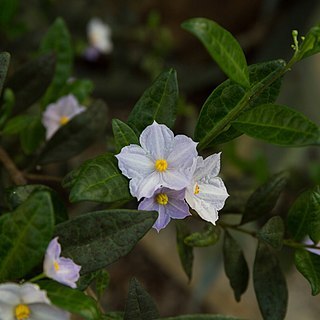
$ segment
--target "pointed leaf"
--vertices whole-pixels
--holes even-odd
[[[10,54],[6,52],[0,52],[0,95],[1,97],[2,90],[6,77],[10,61]]]
[[[254,287],[260,310],[264,320],[281,320],[285,318],[288,300],[288,291],[285,278],[280,267],[277,259],[268,246],[262,242],[259,242],[254,263],[253,277]]]
[[[129,291],[123,320],[150,320],[159,318],[159,314],[156,306],[151,297],[139,283],[134,277],[130,282]]]
[[[283,219],[279,216],[275,216],[271,218],[270,218],[257,234],[259,238],[260,239],[264,241],[273,247],[274,249],[279,250],[282,248],[285,229]]]
[[[119,210],[106,210],[93,212],[85,214],[56,226],[55,234],[58,236],[63,249],[63,255],[72,258],[77,264],[82,265],[81,274],[85,274],[106,267],[131,251],[135,245],[146,233],[152,226],[157,218],[157,213],[153,211]]]
[[[216,244],[219,240],[220,236],[220,228],[212,225],[213,224],[208,224],[204,230],[204,231],[200,232],[196,232],[192,233],[184,239],[184,243],[189,246],[196,247],[204,247]]]
[[[0,217],[0,281],[9,280],[13,280],[22,277],[34,267],[41,262],[43,255],[52,236],[54,225],[54,217],[50,194],[44,191],[33,194],[13,212],[5,214]]]
[[[170,69],[165,71],[158,76],[153,83],[143,94],[134,107],[128,118],[128,124],[139,134],[144,130],[146,126],[152,124],[154,120],[161,124],[164,124],[171,128],[174,124],[176,118],[178,97],[178,87],[176,73],[175,69]]]
[[[312,27],[305,37],[299,49],[298,55],[298,59],[301,60],[312,55],[314,55],[320,52],[320,26],[318,25],[319,26]]]
[[[117,152],[119,152],[122,148],[131,144],[139,144],[139,140],[137,136],[133,130],[125,123],[117,119],[113,119],[112,122],[112,126]]]

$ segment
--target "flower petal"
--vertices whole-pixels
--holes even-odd
[[[171,189],[175,190],[179,190],[183,189],[189,185],[192,177],[192,173],[189,168],[184,170],[182,169],[180,170],[165,170],[167,171],[161,173],[162,182],[162,186]]]
[[[30,320],[58,320],[56,319],[62,320],[66,320],[70,319],[70,315],[69,313],[54,306],[42,303],[37,303],[29,305],[31,312],[32,316]]]
[[[167,213],[171,218],[178,219],[183,219],[188,216],[190,215],[189,208],[187,204],[184,200],[180,200],[172,198],[169,198],[169,201],[167,205],[166,206]]]
[[[72,288],[76,288],[77,287],[76,283],[78,280],[80,276],[79,271],[80,273],[81,266],[78,265],[74,263],[72,259],[68,258],[60,257],[57,262],[59,265],[59,270],[55,272],[55,276],[53,279]]]
[[[46,291],[40,289],[38,285],[33,284],[29,283],[25,283],[20,286],[20,296],[22,300],[23,301],[27,304],[34,303],[50,303],[50,301],[47,296]]]
[[[166,227],[170,221],[170,217],[166,212],[165,206],[161,205],[158,205],[158,210],[157,208],[158,214],[159,212],[158,218],[155,222],[153,226],[157,231],[158,232],[162,229]]]
[[[139,203],[138,210],[153,211],[153,210],[157,211],[158,209],[158,204],[154,201],[154,197],[150,197],[152,198],[145,198]]]
[[[11,304],[3,303],[0,300],[0,320],[16,320],[14,316],[13,310],[13,306],[17,305],[16,304],[12,305]],[[18,303],[19,305],[19,302]]]
[[[162,186],[160,178],[160,174],[157,172],[152,172],[152,173],[145,177],[146,178],[138,179],[132,179],[129,184],[130,191],[133,196],[137,197],[138,201],[139,200],[144,197],[146,198],[150,198],[158,188]]]

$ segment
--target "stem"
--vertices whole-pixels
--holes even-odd
[[[26,179],[31,180],[42,180],[46,181],[59,182],[59,184],[62,180],[62,178],[60,177],[45,175],[38,174],[26,173],[28,172],[23,172],[23,175]]]
[[[38,275],[29,280],[28,282],[36,282],[42,279],[47,278],[47,276],[43,273],[42,273]]]

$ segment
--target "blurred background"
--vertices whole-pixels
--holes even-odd
[[[293,53],[291,31],[296,28],[301,36],[320,20],[320,2],[315,0],[182,0],[168,1],[142,0],[138,1],[120,0],[30,0],[26,1],[10,0],[11,5],[2,11],[4,0],[0,0],[0,51],[9,51],[12,57],[9,75],[35,56],[42,38],[57,16],[64,19],[71,33],[75,57],[73,73],[74,78],[89,78],[94,84],[93,96],[105,100],[108,106],[107,148],[105,142],[94,146],[65,164],[63,168],[71,168],[100,153],[113,148],[111,138],[111,118],[118,118],[125,121],[134,104],[156,76],[165,68],[172,67],[177,70],[180,91],[179,114],[174,132],[192,135],[200,108],[213,89],[226,78],[197,39],[179,27],[184,20],[195,17],[204,17],[214,20],[230,31],[239,41],[246,54],[248,64],[280,58],[288,60]],[[129,255],[108,268],[111,279],[110,285],[102,300],[104,310],[123,310],[130,278],[134,276],[140,281],[155,300],[162,316],[192,313],[218,313],[252,319],[261,319],[250,278],[249,288],[238,304],[223,270],[221,241],[214,247],[195,250],[195,261],[193,278],[190,284],[181,267],[175,245],[175,233],[174,222],[158,235],[153,229]],[[319,151],[311,147],[296,149],[280,148],[242,136],[234,141],[220,146],[214,152],[222,151],[222,175],[231,196],[227,203],[227,210],[239,211],[250,193],[273,173],[289,168],[293,170],[294,175],[287,191],[275,209],[275,213],[283,214],[296,195],[309,186],[320,182],[320,161]],[[278,101],[304,113],[315,122],[319,124],[320,80],[320,55],[301,61],[285,78]],[[308,320],[319,319],[320,309],[319,297],[312,297],[308,283],[292,266],[292,252],[283,250],[281,256],[289,287],[289,306],[286,320]],[[90,38],[88,34],[88,23],[93,18],[97,18],[109,26],[111,47],[105,52],[90,54]],[[251,272],[256,244],[255,240],[234,234],[243,246]],[[71,207],[71,210],[86,210],[86,204]],[[62,169],[51,165],[45,170],[56,172]]]

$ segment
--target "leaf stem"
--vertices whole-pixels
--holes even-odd
[[[23,175],[26,179],[31,180],[41,180],[55,182],[61,183],[62,179],[61,177],[46,175],[36,174],[31,173],[23,172]]]
[[[30,279],[28,282],[33,282],[33,283],[45,278],[47,278],[47,276],[43,273],[40,274]]]

